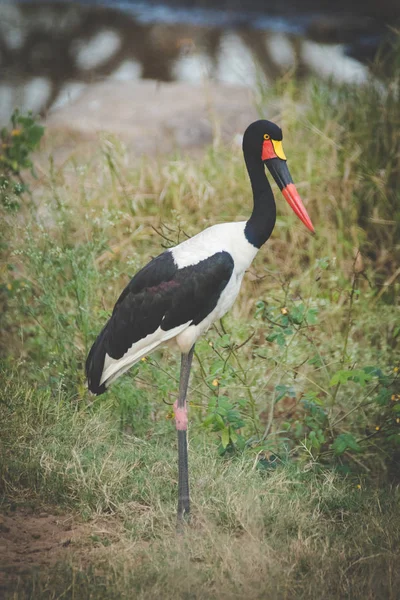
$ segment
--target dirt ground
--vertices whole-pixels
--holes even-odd
[[[16,585],[17,581],[29,575],[32,571],[46,569],[61,561],[71,561],[83,564],[97,551],[104,549],[104,540],[110,541],[116,534],[115,522],[112,527],[104,521],[93,521],[89,524],[80,522],[73,514],[54,515],[47,512],[34,512],[28,509],[17,509],[19,510],[0,515],[0,598],[8,591]]]

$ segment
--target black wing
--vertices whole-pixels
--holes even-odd
[[[167,251],[153,260],[134,276],[122,293],[115,306],[111,317],[93,345],[86,362],[86,373],[90,390],[98,394],[105,391],[105,386],[100,384],[106,354],[115,359],[121,358],[134,343],[153,333],[160,327],[166,332],[185,323],[198,324],[214,309],[223,290],[226,286],[233,272],[234,263],[230,253],[221,251],[194,265],[179,269],[175,264],[171,252]]]

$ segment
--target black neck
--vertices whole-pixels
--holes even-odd
[[[249,159],[245,157],[246,164],[249,175],[253,193],[254,206],[251,216],[246,224],[245,231],[245,235],[248,241],[255,247],[260,248],[269,238],[274,228],[276,219],[276,208],[273,193],[265,172],[264,166],[261,160]]]

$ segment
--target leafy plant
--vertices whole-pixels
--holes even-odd
[[[220,436],[220,444],[218,450],[220,455],[224,455],[227,450],[242,449],[244,448],[245,441],[240,432],[241,428],[244,427],[245,423],[241,415],[240,406],[240,402],[236,405],[227,398],[223,397],[218,398],[216,397],[209,401],[206,417],[203,421],[203,427],[212,429],[210,431],[218,432]]]
[[[36,176],[31,158],[31,153],[37,148],[44,133],[44,127],[37,123],[37,119],[31,114],[25,115],[21,115],[19,111],[15,110],[11,117],[11,128],[3,127],[0,133],[1,148],[0,151],[0,201],[3,206],[8,209],[15,209],[19,207],[19,202],[21,197],[24,193],[29,191],[29,187],[24,181],[21,172],[26,169],[30,169],[32,176]]]

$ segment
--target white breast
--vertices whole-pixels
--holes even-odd
[[[257,253],[258,249],[248,242],[244,233],[246,222],[230,223],[218,224],[210,227],[175,247],[170,250],[177,266],[181,268],[194,265],[218,252],[225,251],[229,253],[234,260],[236,275],[243,273],[250,265]]]

